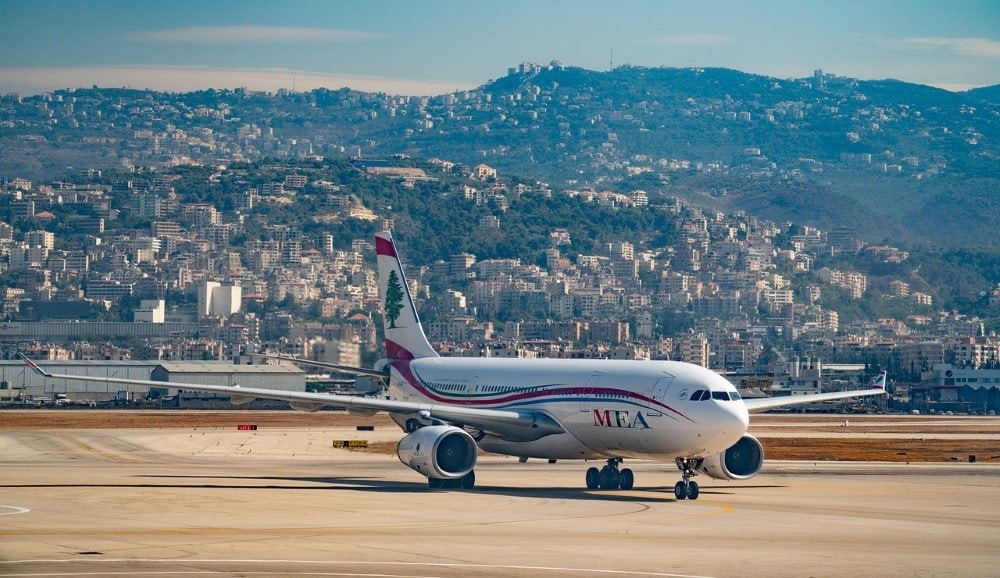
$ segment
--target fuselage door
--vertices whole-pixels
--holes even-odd
[[[605,372],[596,371],[588,379],[581,393],[580,404],[580,412],[590,412],[594,406],[595,401],[594,401],[597,394],[596,390],[599,386],[599,383]]]
[[[651,395],[652,399],[660,403],[664,403],[676,377],[672,375],[665,373],[663,377],[658,378],[654,384]],[[662,415],[662,411],[656,406],[652,406],[649,410],[649,415],[657,416]]]

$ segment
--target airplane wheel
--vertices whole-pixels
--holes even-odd
[[[476,479],[474,471],[470,471],[467,475],[462,478],[460,488],[468,490],[474,488]]]
[[[434,489],[438,489],[442,487],[443,480],[437,478],[430,477],[428,480],[428,484],[430,488]]]
[[[623,490],[632,490],[634,483],[634,475],[632,469],[626,468],[620,471],[620,488]]]
[[[600,473],[600,487],[605,490],[618,489],[620,482],[620,477],[618,471],[608,468]]]
[[[688,483],[687,492],[687,498],[691,500],[695,500],[698,498],[700,491],[699,486],[696,482],[692,481]]]
[[[599,488],[600,484],[601,475],[599,470],[595,467],[592,467],[587,470],[586,475],[586,484],[587,488],[592,490]]]
[[[674,489],[675,498],[678,500],[683,500],[687,498],[687,489],[685,486],[684,482],[680,481],[675,484]]]

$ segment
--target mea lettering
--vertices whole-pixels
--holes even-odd
[[[594,427],[603,427],[632,429],[636,428],[643,429],[651,429],[640,410],[632,417],[629,411],[593,409]]]

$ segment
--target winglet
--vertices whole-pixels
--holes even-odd
[[[882,371],[874,380],[872,386],[873,389],[879,389],[886,390],[887,375],[887,371]]]
[[[38,374],[44,377],[50,377],[51,375],[46,372],[30,359],[22,353],[19,352],[18,354],[22,359],[28,367]]]

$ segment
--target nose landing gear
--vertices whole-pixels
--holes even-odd
[[[619,465],[623,460],[620,458],[612,458],[607,460],[607,464],[599,470],[595,467],[588,468],[586,475],[586,485],[588,489],[616,489],[629,490],[633,488],[634,482],[634,475],[631,469],[627,468],[619,470]]]
[[[680,500],[688,499],[693,500],[698,498],[700,491],[698,483],[692,480],[692,477],[697,475],[696,470],[703,464],[703,459],[681,458],[675,458],[675,465],[682,471],[682,481],[678,481],[675,485],[674,489],[675,499]]]

